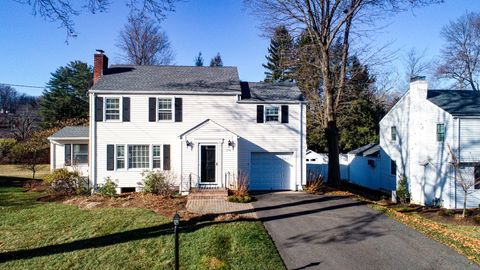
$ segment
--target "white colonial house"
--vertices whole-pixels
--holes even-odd
[[[451,164],[452,159],[449,150],[450,146],[463,165],[463,174],[470,179],[480,176],[480,167],[476,166],[480,163],[480,92],[465,90],[429,90],[427,81],[422,78],[410,83],[410,89],[387,114],[380,122],[380,158],[381,178],[383,182],[391,183],[392,190],[396,189],[396,184],[401,177],[405,176],[408,182],[412,202],[424,205],[431,205],[436,201],[441,203],[444,208],[459,208],[463,207],[464,192],[455,180],[458,176]],[[469,190],[468,207],[478,207],[480,200],[480,185],[476,185]]]
[[[240,172],[248,176],[251,190],[299,190],[305,184],[306,166],[305,162],[306,144],[306,105],[298,88],[290,84],[251,83],[240,81],[236,67],[149,66],[123,65],[108,66],[108,58],[99,50],[94,56],[94,84],[89,91],[90,107],[90,124],[88,128],[68,127],[50,137],[52,148],[52,169],[84,162],[83,154],[87,148],[88,166],[84,166],[93,187],[103,184],[107,177],[118,181],[119,191],[130,191],[138,189],[143,170],[168,170],[176,176],[177,184],[182,192],[194,187],[229,187]]]

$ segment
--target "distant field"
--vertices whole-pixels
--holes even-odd
[[[0,179],[3,181],[7,181],[9,177],[10,178],[22,178],[31,179],[32,176],[32,172],[30,170],[23,168],[19,165],[0,165]],[[41,165],[40,165],[38,170],[36,173],[36,179],[41,179],[48,174],[50,169],[49,164],[43,164]],[[15,179],[13,180],[17,180],[19,179]]]

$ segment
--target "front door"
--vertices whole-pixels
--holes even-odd
[[[200,173],[201,183],[208,184],[215,184],[216,180],[216,145],[200,145]]]

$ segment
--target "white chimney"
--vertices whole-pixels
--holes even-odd
[[[428,86],[428,82],[425,78],[425,76],[416,76],[411,78],[409,87],[410,95],[415,97],[419,99],[426,99],[427,97]]]

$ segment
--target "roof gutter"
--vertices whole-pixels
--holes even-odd
[[[301,101],[285,100],[240,100],[236,103],[243,104],[284,104],[306,104],[309,102],[305,101]]]
[[[49,137],[46,139],[51,140],[89,140],[89,137]]]
[[[173,95],[238,95],[241,93],[240,90],[236,91],[237,90],[233,90],[230,92],[210,92],[188,91],[171,91],[149,90],[89,90],[89,93],[100,94],[150,94]]]

